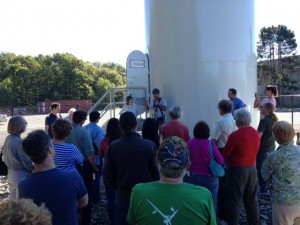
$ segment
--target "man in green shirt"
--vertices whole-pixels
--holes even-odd
[[[183,177],[190,165],[190,156],[188,148],[185,142],[181,138],[173,136],[165,139],[159,148],[157,156],[160,179],[158,182],[153,182],[141,184],[137,184],[132,191],[129,211],[127,217],[128,224],[151,225],[155,224],[170,225],[194,224],[201,225],[217,225],[213,201],[210,192],[204,188],[183,182]]]

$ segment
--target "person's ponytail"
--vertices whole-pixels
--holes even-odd
[[[270,112],[270,114],[274,123],[279,121],[279,120],[275,113],[274,112]]]

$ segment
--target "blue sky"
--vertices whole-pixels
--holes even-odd
[[[136,49],[144,51],[145,47],[144,40],[144,9],[143,0],[29,0],[0,0],[0,51],[24,55],[52,54],[58,52],[68,52],[73,54],[77,57],[87,61],[91,61],[106,62],[110,61],[119,63],[125,65],[127,56],[131,51]],[[256,27],[258,32],[261,27],[273,25],[283,24],[295,32],[296,38],[300,39],[299,13],[298,0],[256,0]]]

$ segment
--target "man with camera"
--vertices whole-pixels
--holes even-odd
[[[153,96],[153,103],[151,106],[146,100],[145,105],[147,110],[150,110],[151,114],[151,117],[155,118],[157,122],[158,127],[160,127],[164,122],[165,124],[165,113],[167,109],[167,101],[163,98],[160,97],[160,93],[159,89],[155,88],[154,88],[152,92]]]

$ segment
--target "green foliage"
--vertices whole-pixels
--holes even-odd
[[[264,27],[260,30],[258,46],[258,57],[261,58],[270,58],[270,54],[272,54],[273,50],[275,54],[279,56],[281,55],[292,56],[296,51],[297,45],[295,37],[294,32],[288,29],[286,26],[282,25],[278,25],[277,27],[273,26],[269,27]]]
[[[258,63],[257,65],[258,83],[259,84],[273,84],[274,82],[273,78],[274,79],[275,78],[274,74],[276,73],[275,69],[270,66],[266,65],[263,63]]]
[[[11,79],[9,78],[7,78],[0,82],[0,93],[2,105],[7,106],[12,105],[14,101],[13,90],[13,84]]]
[[[97,101],[105,91],[112,87],[117,87],[124,86],[126,82],[126,69],[120,65],[113,63],[102,64],[85,62],[68,53],[59,53],[52,55],[38,55],[37,57],[25,56],[17,56],[11,53],[0,53],[0,105],[7,106],[15,106],[36,105],[38,101],[42,101],[47,99],[54,100],[89,99],[93,101]]]
[[[279,26],[264,27],[260,30],[259,41],[257,47],[258,59],[265,60],[258,63],[257,73],[258,75],[258,84],[275,84],[280,87],[284,88],[288,88],[290,90],[298,90],[297,81],[290,79],[290,75],[299,70],[299,63],[296,56],[297,45],[295,36],[293,31],[289,30],[286,26],[282,25],[277,25]]]

